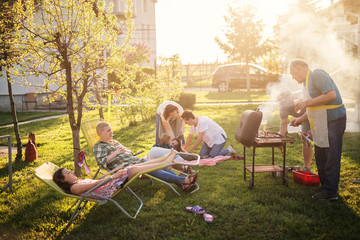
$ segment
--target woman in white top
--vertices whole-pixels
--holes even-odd
[[[196,117],[191,110],[185,110],[181,116],[185,123],[191,126],[187,140],[184,149],[191,153],[196,149],[199,144],[203,142],[201,149],[199,154],[202,158],[209,157],[213,158],[219,155],[225,156],[235,152],[231,144],[228,149],[223,149],[227,141],[227,137],[225,131],[215,122],[209,118],[200,116]],[[194,133],[198,134],[197,135],[197,139],[192,147],[188,150],[190,144],[191,144]]]
[[[181,119],[181,115],[184,111],[182,107],[177,103],[173,101],[166,101],[159,105],[157,110],[156,117],[156,144],[161,144],[160,138],[161,134],[166,133],[169,135],[171,139],[178,138],[180,137],[184,143],[184,136],[185,122]]]

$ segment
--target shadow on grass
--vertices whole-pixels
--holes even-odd
[[[162,205],[165,202],[169,202],[173,198],[177,198],[178,196],[166,186],[160,183],[151,184],[150,180],[146,179],[137,179],[130,187],[143,201],[144,205],[138,216],[135,220],[128,218],[121,210],[116,207],[113,203],[109,202],[102,206],[98,205],[95,207],[87,214],[86,219],[83,219],[79,225],[73,226],[74,228],[69,231],[65,239],[72,239],[73,235],[78,236],[82,239],[94,237],[94,233],[91,229],[95,231],[96,238],[108,238],[108,234],[119,237],[118,239],[124,239],[113,229],[116,228],[121,232],[135,223],[141,214],[151,211],[151,207]],[[134,215],[138,206],[138,202],[131,194],[124,190],[122,193],[115,197],[115,199],[130,215]],[[93,225],[97,225],[97,229],[94,229]],[[114,235],[110,233],[114,231]]]
[[[211,182],[217,174],[216,167],[200,167],[202,179],[200,183],[201,189],[193,195],[178,197],[167,191],[165,198],[153,205],[151,204],[157,194],[150,190],[141,191],[141,197],[144,201],[144,206],[137,219],[131,220],[119,211],[117,211],[111,203],[92,210],[83,221],[69,232],[65,239],[76,239],[97,238],[106,239],[110,238],[119,239],[148,239],[154,237],[158,239],[289,239],[358,239],[360,232],[358,226],[360,219],[352,209],[348,208],[345,202],[340,198],[337,202],[313,201],[308,187],[298,185],[292,182],[288,188],[283,186],[279,180],[266,175],[260,178],[254,190],[249,190],[245,181],[241,178],[241,174],[229,175],[224,176],[221,181]],[[202,216],[185,211],[185,207],[198,205],[215,214],[214,222],[209,225],[205,223]],[[234,169],[234,164],[221,163],[219,168]],[[126,202],[128,198],[122,198],[121,202]]]
[[[12,164],[12,174],[14,174],[19,171],[21,171],[27,167],[27,166],[31,164],[32,163],[21,161],[13,161]],[[7,177],[9,176],[9,165],[7,157],[6,160],[0,162],[6,162],[8,163],[4,164],[2,168],[0,168],[0,178]],[[14,156],[13,159],[15,158]]]
[[[12,223],[16,222],[19,227],[32,229],[32,233],[38,238],[45,239],[53,239],[59,230],[66,220],[70,218],[71,214],[67,212],[59,211],[59,204],[61,204],[62,200],[55,192],[49,191],[51,189],[43,184],[41,187],[38,187],[31,192],[32,193],[28,192],[29,196],[36,196],[41,195],[36,201],[32,201],[36,197],[28,199],[28,203],[23,203],[21,208],[14,209],[14,213],[4,223],[5,226],[11,226]],[[51,207],[53,210],[48,211]],[[16,239],[20,239],[20,235],[19,238],[15,237]],[[27,238],[31,238],[29,235]],[[29,231],[26,232],[29,234]]]

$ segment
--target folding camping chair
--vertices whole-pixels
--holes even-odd
[[[90,120],[82,122],[81,126],[81,130],[88,144],[89,151],[92,153],[93,152],[93,148],[95,144],[99,139],[99,138],[96,132],[96,126],[98,122],[103,121],[100,119],[92,119],[94,120]],[[177,153],[177,155],[181,156],[185,156],[185,155],[193,157],[197,159],[197,163],[193,164],[191,164],[184,162],[180,162],[176,163],[178,165],[195,166],[199,166],[200,156],[196,154],[188,153]],[[151,181],[153,183],[152,179],[160,182],[166,185],[172,189],[176,194],[180,196],[181,194],[169,183],[148,174],[144,174],[142,175],[148,177]],[[98,173],[100,173],[105,174],[100,171],[104,170],[108,172],[111,170],[109,169],[104,168],[100,165],[94,177],[95,179]],[[188,176],[188,175],[177,170],[173,169],[171,169],[179,175],[186,176],[184,177]],[[196,183],[196,189],[195,189],[190,193],[193,193],[199,189],[199,185]],[[171,165],[175,165],[175,163],[173,164]],[[134,154],[137,155],[138,153]]]
[[[85,193],[81,196],[66,193],[54,182],[52,178],[55,171],[59,169],[58,166],[50,162],[47,162],[35,169],[35,176],[40,180],[49,186],[64,197],[68,197],[75,198],[76,202],[69,208],[69,212],[77,203],[77,205],[67,225],[63,231],[67,229],[84,208],[88,202],[95,202],[100,204],[104,204],[110,201],[114,203],[125,215],[134,220],[139,213],[143,205],[142,200],[127,186],[129,185],[142,174],[146,174],[149,172],[155,171],[166,167],[164,164],[164,166],[141,172],[136,175],[131,179],[120,189],[110,198],[95,194],[93,191],[99,187],[111,181],[111,178],[108,178],[101,183],[91,189]],[[135,197],[139,201],[139,206],[135,214],[131,215],[116,201],[113,198],[122,192],[125,189]],[[98,199],[94,199],[95,196]]]
[[[88,145],[88,149],[89,153],[92,153],[93,152],[93,148],[96,142],[99,141],[99,137],[96,132],[96,126],[100,121],[104,121],[101,119],[95,119],[91,120],[85,121],[81,123],[81,130],[85,138]],[[94,180],[99,172],[100,172],[101,168],[102,167],[99,167],[96,172],[94,178]]]
[[[81,126],[81,130],[88,144],[88,150],[91,154],[93,152],[93,148],[96,142],[99,141],[99,137],[96,132],[96,126],[100,121],[104,121],[101,119],[92,119],[94,120],[90,120],[82,122]],[[104,174],[106,173],[101,172],[102,168],[103,167],[99,167],[95,174],[94,179],[96,178],[99,173]],[[144,151],[141,151],[137,153],[133,155],[136,155],[141,153]]]

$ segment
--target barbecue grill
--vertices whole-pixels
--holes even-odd
[[[282,182],[286,187],[288,184],[288,180],[286,176],[285,161],[286,163],[286,143],[294,143],[294,138],[290,136],[285,136],[265,130],[259,132],[259,128],[262,118],[262,112],[258,110],[255,111],[251,110],[247,110],[242,114],[239,125],[235,133],[235,139],[243,145],[244,158],[243,156],[244,164],[244,179],[246,182],[246,171],[249,171],[251,174],[251,178],[249,181],[249,187],[252,189],[254,186],[254,174],[262,172],[272,172],[274,177],[276,172],[282,173]],[[260,148],[271,147],[272,149],[272,160],[271,165],[255,165],[255,158],[256,148]],[[282,148],[283,158],[282,167],[275,164],[274,159],[274,148]],[[252,164],[247,166],[246,161],[246,147],[253,148],[252,159]]]

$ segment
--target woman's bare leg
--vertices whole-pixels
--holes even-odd
[[[311,169],[311,163],[313,155],[313,151],[311,143],[309,145],[305,144],[302,145],[302,149],[304,162],[304,166],[309,169]]]

